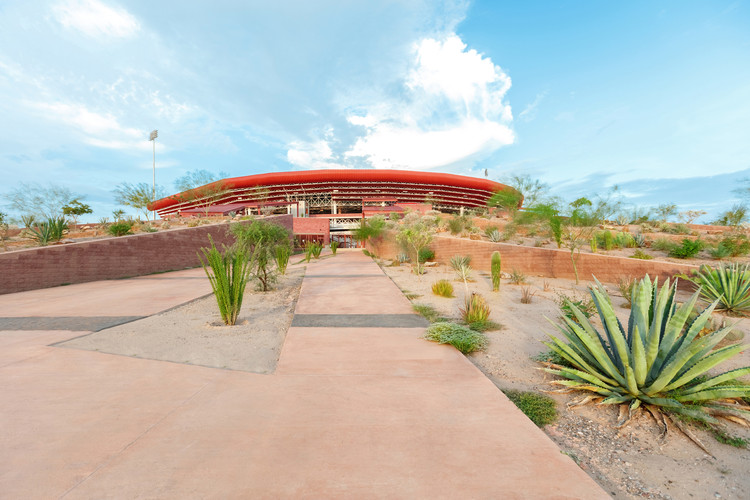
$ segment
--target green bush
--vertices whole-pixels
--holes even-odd
[[[213,241],[209,235],[211,247],[201,249],[203,256],[199,255],[200,260],[212,286],[223,322],[227,325],[234,325],[240,312],[248,277],[251,267],[250,260],[244,249],[229,249],[225,247],[223,253],[217,250]]]
[[[651,248],[660,251],[669,252],[676,246],[674,242],[667,238],[662,237],[657,239],[652,243]]]
[[[464,223],[461,218],[455,217],[447,221],[449,231],[453,235],[459,234],[463,231],[464,227]]]
[[[501,278],[501,256],[499,251],[494,251],[491,257],[491,276],[493,287],[493,291],[498,291],[500,286]]]
[[[132,224],[128,222],[120,221],[122,222],[116,222],[110,225],[107,229],[110,235],[118,237],[130,234],[132,234]]]
[[[687,238],[682,240],[681,245],[674,246],[669,252],[670,257],[682,259],[686,259],[694,257],[703,249],[704,245],[700,239],[694,240]]]
[[[714,248],[709,248],[708,252],[711,258],[717,260],[721,260],[730,257],[732,253],[730,249],[725,246],[721,242]]]
[[[446,322],[437,322],[428,327],[425,339],[443,344],[449,344],[453,346],[461,352],[465,354],[484,349],[487,343],[486,337],[481,333],[457,324]]]
[[[533,392],[527,392],[512,390],[503,390],[503,393],[531,420],[539,427],[545,426],[554,422],[558,417],[555,401],[548,396]]]
[[[274,258],[276,265],[277,269],[280,274],[285,275],[288,265],[289,261],[292,251],[291,246],[287,245],[280,245],[275,248]]]
[[[644,405],[654,412],[685,415],[711,423],[718,417],[728,416],[750,421],[750,416],[725,405],[717,405],[716,401],[750,397],[750,386],[738,384],[735,379],[750,374],[750,367],[737,369],[705,378],[706,374],[719,364],[749,347],[737,344],[715,349],[732,328],[725,328],[703,336],[698,335],[706,325],[717,303],[713,303],[693,322],[688,323],[688,318],[699,297],[698,291],[686,303],[676,306],[676,282],[670,286],[668,279],[660,289],[657,282],[646,277],[634,287],[631,313],[627,328],[623,328],[614,311],[611,299],[600,282],[590,290],[603,324],[601,333],[578,308],[572,307],[578,323],[564,317],[564,324],[558,326],[566,341],[553,337],[546,345],[572,364],[574,368],[543,368],[547,372],[563,377],[553,383],[571,390],[589,391],[605,398],[601,404],[628,404],[631,412]]]
[[[704,265],[691,277],[687,278],[698,288],[702,297],[709,302],[718,301],[716,309],[738,315],[747,316],[750,312],[750,271],[748,265],[736,264],[724,265],[714,268]]]
[[[614,239],[614,243],[616,247],[621,248],[632,248],[637,246],[634,237],[629,233],[624,232],[620,232],[615,235]]]
[[[653,259],[653,256],[644,252],[640,249],[637,249],[633,255],[629,258],[632,258],[644,260],[648,260]]]
[[[422,263],[426,262],[431,259],[433,259],[435,255],[433,250],[432,250],[428,248],[423,248],[419,250],[418,255],[418,259],[420,263]]]
[[[747,236],[743,234],[738,234],[723,238],[719,244],[719,248],[723,247],[729,252],[730,257],[736,257],[748,255],[750,252],[750,240],[748,240]]]
[[[440,280],[432,284],[432,290],[434,294],[440,296],[449,298],[453,297],[454,288],[452,284],[447,280]]]

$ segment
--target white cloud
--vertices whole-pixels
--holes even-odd
[[[99,38],[126,38],[130,37],[140,30],[140,25],[136,18],[124,9],[120,7],[109,6],[97,0],[68,0],[53,6],[53,14],[60,24],[69,29],[75,29],[90,37]]]
[[[328,142],[324,140],[319,140],[312,142],[295,141],[289,144],[287,154],[287,159],[291,164],[305,168],[312,169],[346,168],[334,160],[333,152]]]
[[[537,109],[539,105],[546,96],[548,91],[538,93],[533,102],[526,106],[523,111],[519,113],[518,118],[526,122],[532,121],[536,116]]]
[[[502,101],[511,84],[510,78],[488,58],[467,47],[456,34],[452,34],[442,39],[425,38],[414,45],[413,62],[403,81],[403,94],[364,108],[364,112],[348,115],[349,124],[365,127],[365,132],[344,155],[345,158],[363,157],[375,168],[427,169],[449,165],[486,155],[505,145],[512,144],[515,138],[510,126],[512,116],[511,107]]]
[[[63,124],[72,126],[85,134],[83,141],[99,148],[126,150],[144,150],[150,148],[146,133],[138,129],[121,125],[116,117],[109,113],[103,114],[92,111],[80,104],[55,103],[37,102],[39,103],[27,103],[28,106],[43,112],[46,118]]]

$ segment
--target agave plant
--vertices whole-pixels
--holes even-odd
[[[750,385],[743,385],[735,379],[750,374],[750,366],[707,377],[709,370],[750,346],[737,344],[714,349],[732,328],[724,328],[704,336],[698,335],[709,320],[717,301],[704,310],[691,322],[687,322],[701,292],[697,292],[686,302],[679,307],[675,299],[676,281],[670,286],[668,279],[660,289],[657,280],[652,281],[647,276],[633,287],[631,298],[631,311],[627,331],[617,318],[611,300],[599,282],[590,291],[602,322],[603,333],[597,330],[582,311],[574,305],[570,307],[579,322],[563,317],[564,325],[556,325],[568,342],[553,337],[546,345],[573,366],[547,365],[545,370],[563,378],[552,383],[574,390],[590,391],[595,394],[586,399],[601,400],[601,404],[628,404],[630,416],[641,405],[654,415],[682,414],[710,425],[716,423],[716,416],[750,423],[750,407],[740,401],[750,395]]]
[[[718,301],[717,309],[738,315],[747,316],[750,312],[750,271],[748,265],[740,265],[735,263],[730,265],[722,265],[716,268],[704,265],[696,272],[694,277],[688,277],[696,286],[700,287],[701,296],[708,301]]]

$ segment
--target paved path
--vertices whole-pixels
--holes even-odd
[[[0,333],[0,496],[10,498],[486,498],[607,498],[606,494],[508,401],[466,358],[450,347],[433,344],[420,338],[425,330],[398,289],[371,260],[356,252],[341,252],[337,257],[310,264],[275,375],[258,375],[49,346],[82,333],[73,331],[15,330]],[[128,317],[152,314],[205,294],[209,286],[196,270],[148,278],[92,283],[0,296],[0,317]],[[393,327],[400,317],[409,328]]]

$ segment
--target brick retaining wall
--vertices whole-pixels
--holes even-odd
[[[9,293],[68,284],[120,278],[195,267],[200,264],[197,254],[200,248],[208,246],[209,233],[218,247],[222,244],[231,244],[235,239],[227,233],[230,224],[221,223],[189,228],[175,229],[134,235],[43,247],[0,253],[0,294]],[[265,218],[292,231],[292,215],[282,215]]]
[[[474,269],[489,272],[491,255],[496,249],[501,255],[503,272],[510,272],[514,269],[529,275],[571,279],[575,278],[569,250],[541,248],[444,236],[437,236],[429,247],[435,252],[435,260],[442,264],[448,264],[450,258],[455,255],[470,255],[472,259],[471,264]],[[693,269],[699,269],[696,265],[685,264],[662,261],[634,259],[614,256],[582,253],[578,259],[577,268],[581,280],[590,281],[594,275],[602,282],[617,283],[620,278],[630,276],[639,278],[647,274],[653,277],[658,276],[661,280],[679,273],[688,273]],[[387,233],[375,244],[368,243],[367,248],[378,256],[384,258],[393,258],[401,251],[395,243],[394,238],[395,233]]]

